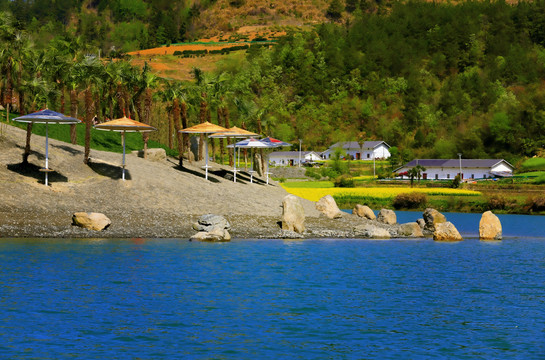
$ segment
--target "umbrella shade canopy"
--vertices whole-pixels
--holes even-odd
[[[122,170],[122,180],[125,180],[125,132],[149,132],[157,130],[157,129],[149,125],[131,119],[124,116],[123,118],[112,120],[104,123],[98,124],[94,126],[96,129],[110,131],[114,131],[121,132],[122,142],[123,147]]]
[[[232,145],[227,146],[230,147],[251,148],[267,148],[274,147],[261,141],[256,139],[251,138],[249,139],[243,140]]]
[[[69,117],[57,112],[47,109],[40,111],[18,117],[13,120],[15,121],[25,123],[38,123],[45,124],[46,135],[45,138],[45,168],[41,170],[45,172],[45,185],[48,186],[48,174],[50,170],[48,164],[48,124],[76,124],[82,122],[75,118]]]
[[[255,137],[259,137],[260,135],[234,126],[234,127],[229,128],[227,131],[215,133],[209,136],[209,137],[214,138],[224,138],[228,137],[243,138]]]
[[[80,123],[81,121],[75,118],[69,117],[57,112],[47,109],[25,115],[21,116],[15,118],[14,121],[26,123],[43,123],[74,124]]]
[[[291,146],[291,144],[281,141],[282,140],[275,139],[271,137],[267,137],[261,140],[261,141],[265,143],[269,144],[275,147],[290,146]]]
[[[179,132],[184,133],[205,134],[216,133],[221,132],[225,132],[229,131],[229,130],[225,128],[218,125],[213,124],[209,122],[205,122],[200,124],[180,130]]]
[[[157,129],[147,124],[145,124],[138,121],[125,117],[119,119],[113,120],[99,124],[93,126],[97,129],[102,130],[116,131],[123,132],[121,131],[134,132],[147,132],[154,131]]]

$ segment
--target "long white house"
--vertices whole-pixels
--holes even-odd
[[[313,151],[302,151],[301,153],[298,151],[277,151],[269,154],[269,164],[275,166],[291,166],[298,165],[300,157],[302,162],[307,161],[311,161],[322,160],[319,154]]]
[[[462,175],[461,178],[466,180],[471,179],[483,179],[501,177],[508,177],[513,175],[514,167],[508,162],[502,159],[416,159],[397,169],[395,173],[404,174],[410,169],[418,165],[423,166],[426,170],[422,172],[422,179],[437,180],[454,179],[456,175],[460,173],[460,167]]]
[[[356,160],[362,160],[385,159],[389,158],[391,156],[389,150],[390,146],[383,141],[366,141],[361,145],[355,141],[349,141],[345,142],[337,142],[321,154],[323,159],[331,159],[337,148],[341,148],[347,155]]]

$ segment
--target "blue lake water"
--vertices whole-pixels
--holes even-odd
[[[83,240],[57,239],[0,239],[0,359],[407,359],[545,359],[545,237],[517,218],[518,232],[500,242],[482,242],[471,237],[459,243],[436,243],[431,240],[317,240],[295,241],[269,240],[237,240],[223,244],[191,242],[179,239]],[[476,215],[466,222],[458,220],[458,226],[471,235]],[[533,217],[537,230],[544,218]],[[447,218],[456,224],[455,215],[447,214]],[[504,218],[504,230],[511,220]]]

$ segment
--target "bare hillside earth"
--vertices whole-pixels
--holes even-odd
[[[198,29],[203,29],[204,36],[214,36],[249,26],[287,26],[298,26],[321,23],[327,21],[325,14],[330,2],[326,0],[287,0],[281,1],[259,0],[252,0],[236,1],[241,5],[237,7],[230,4],[235,1],[229,0],[218,0],[214,5],[201,13],[198,20],[194,26]]]
[[[232,237],[279,237],[280,229],[277,223],[281,216],[281,204],[286,192],[276,184],[267,185],[262,181],[250,185],[248,177],[242,176],[237,184],[218,175],[210,175],[211,181],[205,181],[199,164],[179,166],[173,158],[163,162],[154,162],[131,155],[127,156],[128,181],[121,181],[120,176],[121,154],[91,150],[91,166],[83,165],[83,148],[50,139],[50,167],[57,172],[51,174],[49,188],[44,185],[43,174],[39,170],[44,164],[45,143],[43,137],[33,135],[31,145],[33,151],[29,159],[30,165],[22,168],[21,162],[25,139],[25,131],[8,125],[0,139],[0,237],[174,237],[187,238],[194,234],[191,225],[200,215],[212,213],[226,216],[233,226]],[[95,232],[71,226],[71,214],[79,211],[103,213],[111,219],[112,225],[103,232]],[[314,208],[314,203],[302,199],[309,224],[324,228],[329,226]],[[222,169],[213,162],[213,171]],[[337,221],[336,226],[346,226]]]

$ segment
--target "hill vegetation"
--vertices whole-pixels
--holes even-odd
[[[502,157],[513,163],[538,153],[545,143],[545,0],[512,4],[501,1],[489,2],[434,3],[421,1],[375,3],[366,1],[316,2],[316,7],[292,11],[262,6],[267,11],[244,18],[236,11],[249,11],[250,1],[204,1],[191,3],[135,0],[103,1],[67,1],[63,11],[42,14],[34,7],[38,2],[0,1],[1,8],[13,10],[14,16],[2,12],[2,105],[24,112],[45,104],[65,112],[65,100],[71,96],[70,111],[91,119],[96,115],[99,121],[128,114],[161,129],[154,138],[181,151],[183,142],[174,135],[174,129],[209,119],[224,126],[241,126],[288,141],[303,140],[303,149],[323,150],[336,141],[381,139],[393,146],[393,162],[400,163],[415,158],[455,158],[460,151],[464,158]],[[89,55],[104,49],[103,55],[117,54],[105,51],[119,34],[124,48],[145,48],[163,41],[160,28],[169,29],[166,42],[182,40],[187,34],[208,33],[212,19],[223,11],[227,16],[213,23],[222,28],[225,19],[232,19],[231,29],[273,21],[299,22],[307,28],[282,28],[286,33],[272,47],[252,47],[225,55],[214,55],[215,66],[204,72],[199,65],[201,56],[185,58],[169,55],[172,63],[192,62],[191,81],[159,80],[145,59],[138,59],[142,67],[132,67],[130,58],[119,60]],[[216,149],[222,149],[224,144],[217,142]],[[43,5],[58,6],[43,0]],[[185,77],[165,76],[173,79]]]

